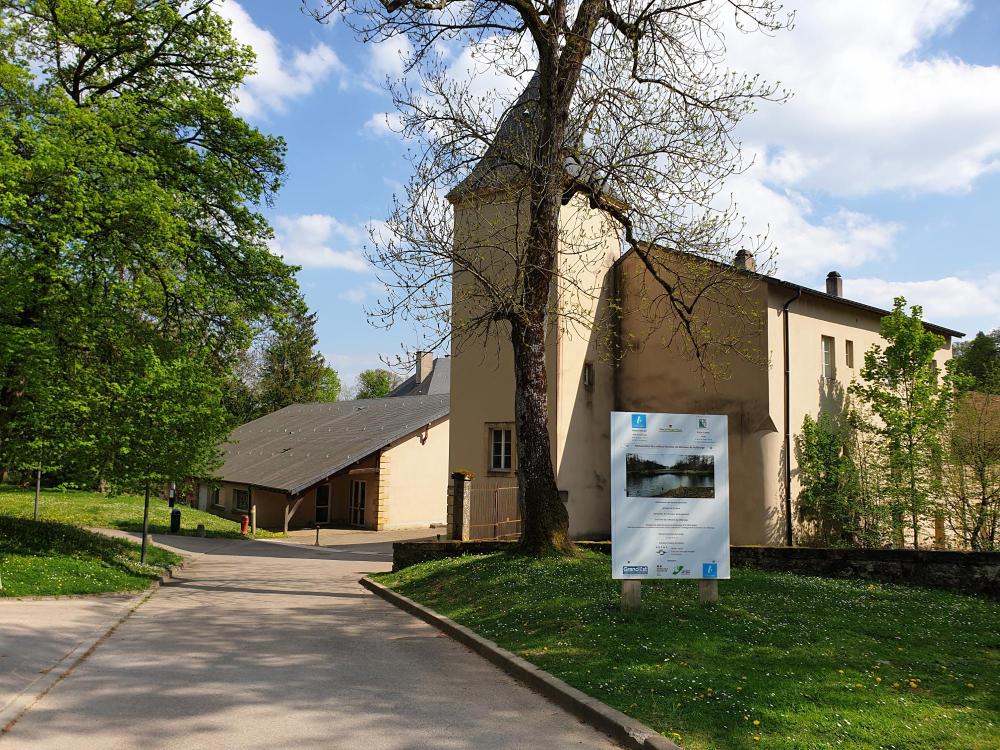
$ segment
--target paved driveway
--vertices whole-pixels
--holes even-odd
[[[0,748],[88,749],[144,748],[334,748],[376,750],[531,748],[613,748],[614,744],[430,627],[368,593],[355,582],[362,572],[389,569],[389,544],[364,536],[363,541],[319,549],[283,543],[189,539],[171,540],[200,555],[174,584],[162,587],[85,660],[31,709],[0,740]]]

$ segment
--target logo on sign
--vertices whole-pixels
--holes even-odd
[[[702,578],[709,579],[713,579],[718,577],[718,564],[714,562],[709,563],[703,563],[702,568]]]
[[[623,575],[643,575],[648,574],[648,566],[642,565],[624,565],[622,569]]]
[[[708,421],[707,418],[699,418],[698,421],[698,428],[701,429],[707,429],[708,425]]]
[[[646,414],[632,414],[631,419],[632,429],[646,429]]]

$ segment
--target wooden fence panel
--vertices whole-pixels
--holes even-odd
[[[481,479],[472,481],[469,491],[470,495],[470,534],[472,539],[495,539],[516,538],[520,536],[521,522],[518,501],[518,487],[513,481],[504,479]]]

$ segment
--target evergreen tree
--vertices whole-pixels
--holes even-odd
[[[285,318],[276,323],[274,335],[264,352],[259,389],[259,401],[263,413],[270,413],[291,404],[323,400],[333,400],[329,396],[333,382],[328,368],[322,355],[315,351],[318,340],[315,330],[316,314],[308,312],[301,299]],[[336,390],[339,394],[339,378],[333,373],[337,386]]]
[[[975,380],[975,388],[983,392],[987,385],[1000,371],[1000,329],[996,329],[987,335],[980,331],[971,341],[963,342],[957,345],[954,360],[957,371],[969,376]]]

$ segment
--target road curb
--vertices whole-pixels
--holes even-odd
[[[651,728],[583,692],[460,624],[378,583],[366,576],[360,579],[361,585],[386,601],[430,624],[464,645],[528,687],[631,750],[681,750],[678,746]]]
[[[89,657],[96,649],[103,642],[143,604],[152,596],[159,583],[155,581],[152,589],[137,595],[136,599],[119,618],[106,628],[98,628],[99,632],[91,639],[79,644],[69,652],[46,672],[27,686],[6,706],[0,712],[0,739],[40,700],[56,685],[69,675],[75,668]],[[60,664],[69,663],[68,667],[60,671]]]

